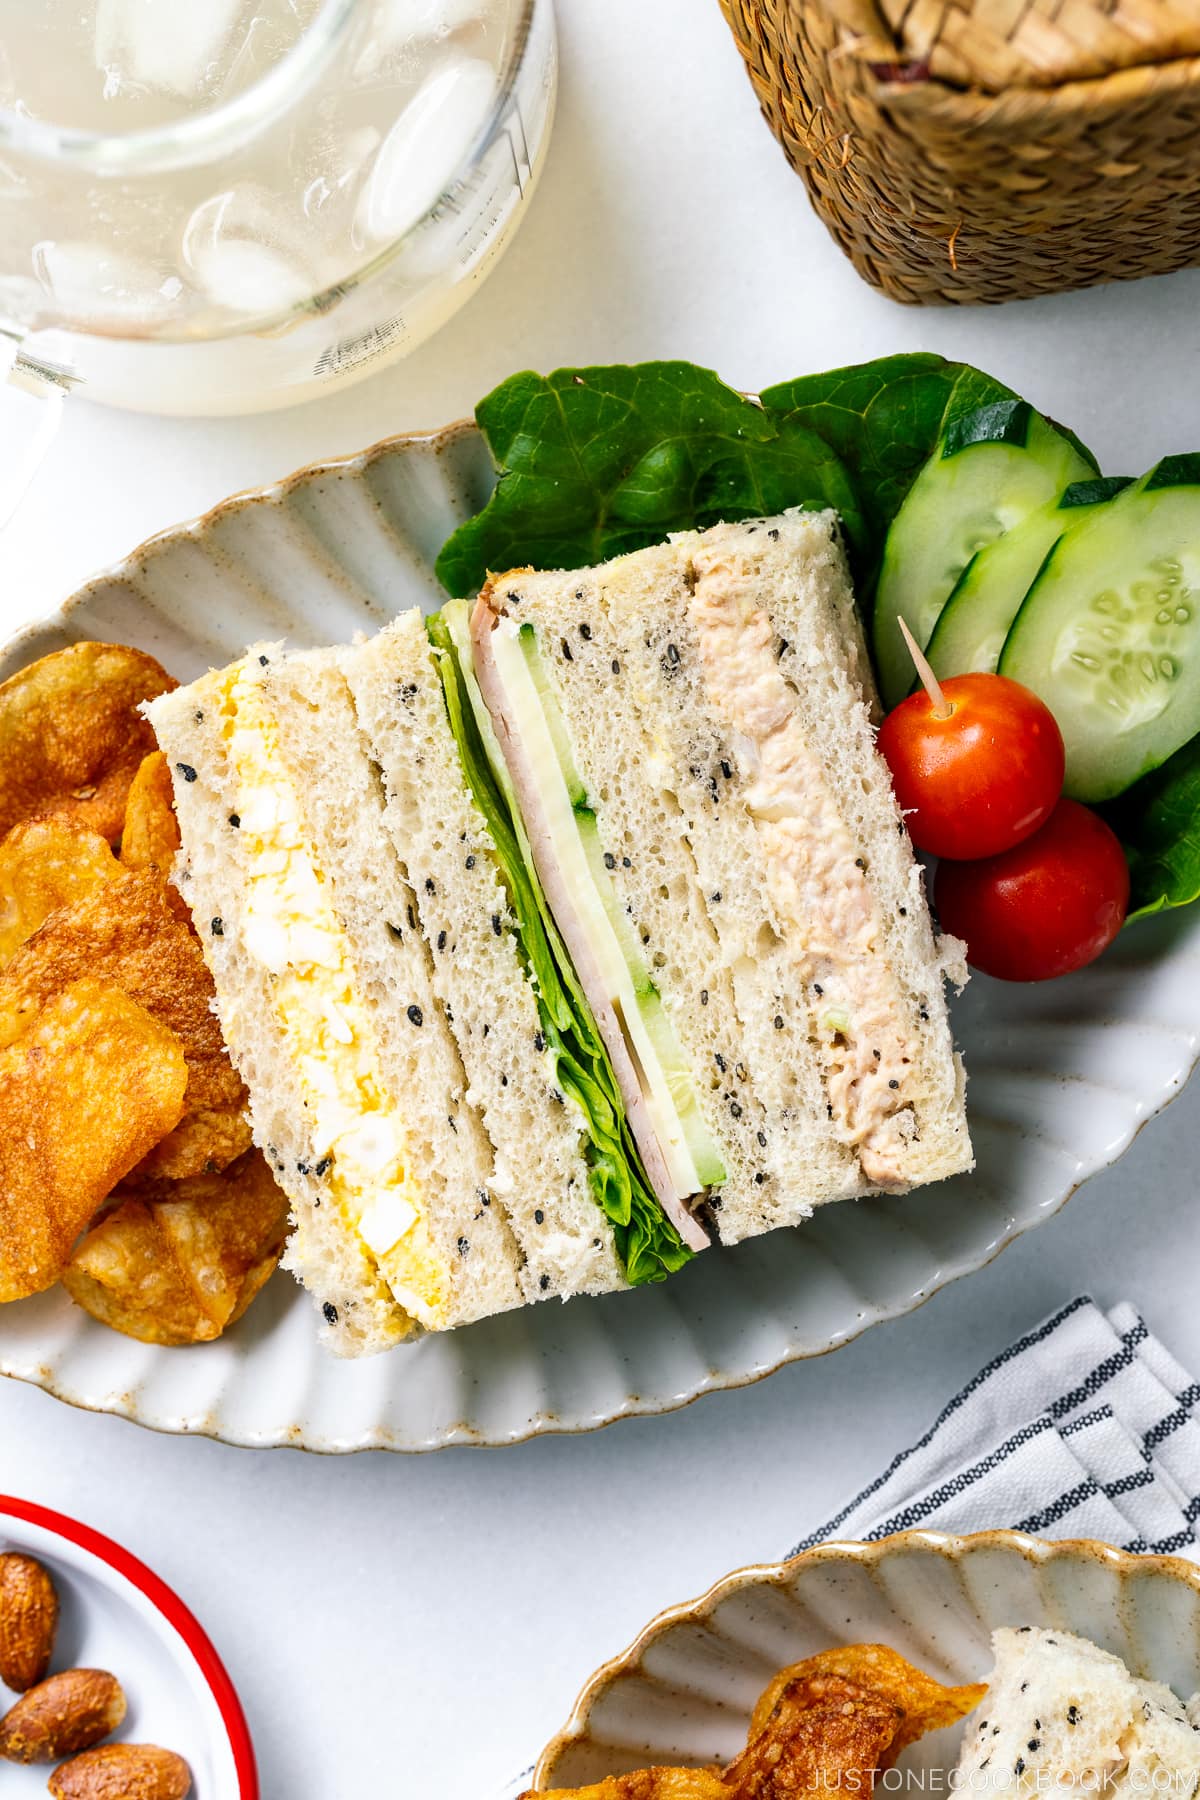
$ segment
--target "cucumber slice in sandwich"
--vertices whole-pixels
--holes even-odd
[[[1056,716],[1066,744],[1066,791],[1078,799],[1094,803],[1114,797],[1162,763],[1200,730],[1200,454],[1170,456],[1057,543],[1023,602],[1006,641],[998,668],[1039,694]]]
[[[1036,509],[1012,529],[977,552],[965,568],[939,616],[926,652],[935,674],[941,679],[968,672],[995,672],[1009,630],[1023,600],[1046,557],[1061,536],[1131,484],[1132,477],[1095,478],[1070,484],[1059,497]]]
[[[975,554],[1074,483],[1096,475],[1096,467],[1077,442],[1046,421],[1027,402],[1010,399],[966,414],[948,426],[935,452],[917,476],[888,531],[874,604],[873,653],[883,705],[890,710],[909,692],[914,670],[897,621],[902,615],[920,646],[926,648],[939,615],[962,573]]]

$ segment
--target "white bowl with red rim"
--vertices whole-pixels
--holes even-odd
[[[217,1651],[189,1608],[162,1579],[116,1542],[80,1522],[29,1501],[0,1494],[0,1553],[16,1551],[36,1559],[48,1569],[59,1593],[61,1609],[52,1668],[56,1672],[73,1666],[106,1668],[120,1680],[128,1703],[127,1717],[112,1741],[158,1744],[186,1758],[193,1776],[192,1800],[259,1800],[260,1792],[252,1740],[238,1696]],[[49,1765],[4,1766],[0,1781],[13,1800],[46,1795]],[[0,1685],[0,1712],[19,1698]]]

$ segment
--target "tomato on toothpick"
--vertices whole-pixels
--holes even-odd
[[[1127,914],[1130,887],[1128,867],[1120,842],[1106,823],[1087,807],[1064,796],[1039,830],[1006,852],[974,863],[940,861],[934,880],[935,905],[942,929],[965,940],[969,963],[979,971],[1011,981],[1039,981],[1069,973],[1093,961],[1116,937]]]
[[[1010,849],[1037,830],[1051,814],[1062,790],[1065,764],[1063,737],[1051,712],[1031,690],[1003,676],[976,672],[939,682],[901,618],[900,624],[924,687],[906,698],[886,717],[877,742],[891,772],[895,792],[914,845],[939,857],[961,860],[991,856]]]

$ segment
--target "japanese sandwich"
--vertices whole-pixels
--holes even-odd
[[[183,845],[177,876],[212,969],[224,1035],[250,1093],[253,1130],[295,1212],[289,1265],[316,1298],[331,1347],[355,1355],[533,1301],[659,1281],[708,1248],[802,1221],[824,1202],[933,1181],[971,1166],[962,1088],[942,991],[961,947],[934,938],[918,869],[873,738],[871,677],[833,514],[794,512],[754,523],[716,526],[586,571],[494,576],[473,607],[455,601],[427,620],[415,608],[357,647],[290,653],[269,645],[154,702],[148,712],[172,766]]]

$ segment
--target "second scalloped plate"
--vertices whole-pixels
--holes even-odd
[[[981,1267],[1014,1238],[1055,1212],[1082,1181],[1120,1156],[1140,1126],[1180,1090],[1200,1054],[1200,907],[1128,931],[1096,967],[1039,988],[1006,987],[978,976],[953,1008],[954,1026],[969,1069],[969,1115],[978,1158],[977,1172],[907,1196],[826,1207],[805,1227],[700,1257],[663,1287],[530,1309],[349,1364],[318,1347],[308,1298],[279,1276],[227,1340],[185,1351],[148,1347],[101,1328],[56,1291],[0,1310],[0,1372],[33,1382],[71,1403],[170,1431],[201,1433],[246,1446],[294,1445],[322,1451],[508,1443],[546,1432],[586,1431],[627,1415],[668,1412],[707,1392],[751,1383],[785,1363],[832,1349],[875,1323],[910,1311],[947,1282]],[[150,651],[183,681],[239,654],[248,642],[284,637],[297,647],[348,640],[411,605],[441,603],[432,563],[447,534],[486,500],[494,479],[487,451],[473,425],[390,440],[356,457],[312,468],[262,492],[232,498],[201,519],[165,532],[74,595],[54,618],[21,634],[0,656],[0,676],[78,637],[130,643]]]
[[[1073,1632],[1122,1657],[1135,1674],[1167,1683],[1186,1701],[1200,1686],[1200,1568],[1177,1557],[1131,1555],[1087,1539],[1051,1544],[1006,1530],[960,1536],[914,1531],[867,1543],[828,1543],[780,1565],[737,1570],[696,1601],[673,1608],[653,1621],[626,1653],[600,1668],[586,1685],[566,1726],[544,1750],[529,1784],[535,1792],[587,1784],[640,1767],[726,1763],[743,1748],[754,1703],[778,1670],[837,1644],[885,1643],[940,1680],[958,1684],[988,1677],[991,1633],[999,1626],[1029,1626]],[[947,1794],[962,1728],[934,1732],[905,1754],[901,1767],[929,1772],[917,1791]]]

